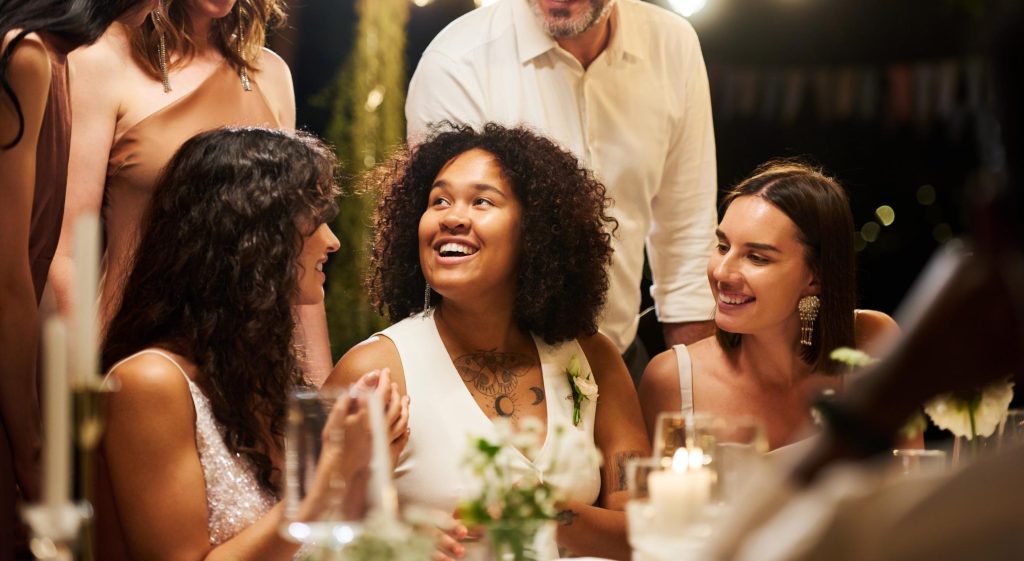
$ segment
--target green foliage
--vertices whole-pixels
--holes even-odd
[[[353,345],[385,326],[384,319],[371,309],[362,282],[365,276],[371,232],[371,217],[375,201],[373,192],[358,192],[358,178],[378,163],[383,161],[404,141],[405,29],[409,11],[409,0],[356,0],[356,11],[358,21],[352,51],[337,79],[326,138],[335,146],[344,170],[346,196],[342,199],[340,213],[332,226],[341,242],[341,249],[329,260],[329,279],[326,306],[333,353],[336,359]]]

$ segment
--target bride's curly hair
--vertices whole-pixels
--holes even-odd
[[[232,452],[244,454],[255,466],[261,486],[277,494],[271,479],[273,468],[267,451],[280,449],[288,390],[307,384],[300,366],[300,350],[294,346],[293,302],[298,291],[299,258],[304,238],[337,213],[336,159],[330,149],[312,136],[278,130],[225,128],[199,134],[185,143],[169,163],[157,185],[120,306],[106,333],[102,356],[104,372],[121,359],[146,348],[159,347],[185,356],[197,366],[197,383],[211,403],[214,416],[223,427],[225,443]]]
[[[428,205],[428,195],[437,176],[450,160],[475,148],[494,154],[522,207],[520,231],[521,249],[517,269],[514,319],[519,329],[539,335],[550,345],[595,332],[608,288],[608,266],[612,255],[611,235],[618,223],[607,214],[612,201],[606,194],[606,188],[572,155],[547,138],[525,127],[507,128],[491,122],[478,129],[443,121],[435,126],[432,135],[416,147],[397,154],[367,177],[368,186],[380,191],[374,219],[375,236],[370,257],[370,272],[366,284],[376,309],[396,322],[423,310],[425,281],[419,258],[418,223]],[[434,303],[443,299],[437,292],[430,292]]]

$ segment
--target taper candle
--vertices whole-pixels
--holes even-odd
[[[74,225],[72,250],[74,263],[72,338],[71,354],[73,374],[72,381],[76,387],[82,387],[99,374],[98,345],[98,295],[100,240],[100,226],[98,216],[94,214],[88,214],[80,217]]]
[[[44,421],[43,473],[44,477],[43,498],[46,505],[52,508],[62,506],[70,500],[71,462],[71,409],[67,354],[67,332],[63,319],[55,316],[45,320],[43,333],[44,349]]]

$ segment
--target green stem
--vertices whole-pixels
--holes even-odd
[[[971,431],[971,438],[972,456],[977,456],[977,438],[975,418],[975,406],[972,405],[968,407],[969,418]]]

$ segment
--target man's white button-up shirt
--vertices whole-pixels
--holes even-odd
[[[619,221],[613,244],[609,294],[599,327],[623,351],[636,335],[645,242],[654,280],[652,290],[660,322],[702,321],[712,318],[714,307],[705,269],[714,244],[716,183],[715,148],[707,76],[697,36],[687,20],[661,8],[635,0],[618,0],[611,13],[612,33],[608,46],[586,69],[541,28],[525,0],[504,0],[464,15],[445,28],[427,48],[411,81],[406,106],[409,141],[415,143],[424,137],[431,124],[446,120],[476,126],[493,121],[507,126],[526,125],[552,138],[579,158],[604,183],[615,202],[610,214]]]

